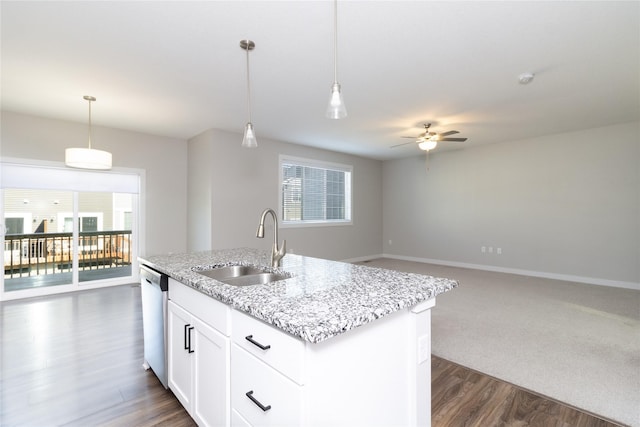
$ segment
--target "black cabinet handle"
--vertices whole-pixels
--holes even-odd
[[[253,335],[249,335],[244,338],[256,346],[263,350],[268,350],[272,346],[268,345],[263,345],[253,339]]]
[[[246,393],[246,395],[248,398],[262,410],[266,412],[267,411],[271,409],[271,405],[269,405],[265,406],[254,397],[253,396],[253,390],[250,391]]]
[[[189,337],[188,329],[190,326],[190,324],[185,324],[184,327],[184,348],[185,350],[189,350],[189,346],[190,346],[188,335]]]
[[[187,331],[188,337],[188,353],[194,353],[194,351],[191,347],[191,331],[195,328],[192,326],[188,328],[188,333]]]

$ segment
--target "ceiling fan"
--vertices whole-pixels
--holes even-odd
[[[459,131],[453,130],[440,133],[429,131],[431,123],[424,124],[425,131],[417,136],[403,136],[403,138],[409,138],[414,139],[414,141],[390,146],[393,148],[413,143],[417,143],[419,148],[427,152],[435,148],[436,148],[438,142],[444,141],[449,142],[463,142],[467,140],[467,138],[451,138],[448,136],[459,133]]]

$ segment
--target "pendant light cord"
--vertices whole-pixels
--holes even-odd
[[[337,32],[337,0],[334,0],[334,84],[338,83],[337,74],[337,45],[338,45],[337,41],[338,37]]]
[[[246,57],[247,65],[246,63],[247,73],[247,104],[249,123],[253,122],[252,121],[251,114],[251,91],[250,78],[249,57],[249,48],[247,45],[246,52]]]
[[[92,135],[92,125],[91,110],[91,106],[92,100],[88,100],[89,104],[89,130],[88,128],[89,136],[89,147],[87,148],[91,149],[92,147],[91,141]]]

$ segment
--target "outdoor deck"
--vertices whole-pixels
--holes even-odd
[[[4,273],[5,291],[66,284],[71,283],[74,257],[72,233],[35,233],[5,235],[4,252]],[[131,230],[118,231],[84,232],[79,234],[77,256],[80,282],[131,275]]]

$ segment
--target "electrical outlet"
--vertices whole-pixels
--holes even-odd
[[[389,238],[388,243],[391,247],[392,243],[392,240],[390,239]]]
[[[497,251],[496,251],[498,255],[501,255],[502,253],[502,248],[497,248]]]
[[[486,248],[487,247],[483,246],[481,248],[481,253],[486,253]]]

